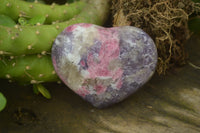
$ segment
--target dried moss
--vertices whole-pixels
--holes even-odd
[[[156,44],[158,51],[158,57],[159,55],[158,61],[157,72],[160,74],[165,74],[166,70],[176,65],[180,65],[184,64],[187,56],[184,49],[184,44],[186,40],[190,37],[190,33],[188,29],[188,24],[187,24],[189,16],[195,11],[194,4],[191,0],[133,0],[113,0],[112,3],[113,25],[114,26],[132,25],[143,29],[145,31],[152,37]]]

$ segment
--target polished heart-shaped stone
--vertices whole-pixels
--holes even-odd
[[[62,33],[58,35],[53,45],[52,50],[52,59],[55,70],[58,75],[63,82],[72,90],[94,106],[99,108],[106,107],[110,105],[121,101],[133,93],[137,90],[149,80],[154,73],[157,61],[157,50],[155,45],[153,41],[145,32],[138,28],[130,26],[116,27],[110,28],[106,28],[91,24],[82,23],[68,26]]]

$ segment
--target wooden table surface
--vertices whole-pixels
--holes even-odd
[[[197,66],[200,66],[200,39],[197,37],[192,37],[186,47],[190,55],[187,64],[183,67],[175,68],[165,76],[159,76],[155,74],[153,78],[144,86],[138,91],[127,99],[122,102],[105,109],[96,109],[86,102],[63,85],[60,85],[53,83],[45,85],[49,90],[52,95],[52,99],[48,100],[39,95],[35,95],[32,91],[31,86],[21,86],[14,83],[11,84],[4,80],[1,81],[0,91],[4,93],[8,100],[7,107],[0,114],[0,133],[78,133],[200,133],[200,68]]]

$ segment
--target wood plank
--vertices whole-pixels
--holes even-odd
[[[49,89],[53,97],[51,100],[47,100],[40,96],[35,96],[29,86],[22,87],[18,85],[5,83],[5,79],[1,81],[0,91],[4,93],[8,99],[8,104],[5,110],[0,113],[0,132],[24,133],[28,131],[33,133],[40,132],[51,132],[64,133],[62,132],[93,133],[200,133],[200,70],[188,64],[183,67],[175,69],[166,76],[161,76],[155,75],[150,82],[141,89],[127,99],[120,103],[105,109],[97,109],[85,102],[78,96],[68,89],[63,85],[51,84],[46,85]],[[189,52],[190,52],[189,61],[194,64],[200,66],[200,40],[194,37],[188,42]],[[22,109],[21,116],[16,117],[18,109]]]

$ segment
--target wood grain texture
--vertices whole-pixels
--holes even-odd
[[[53,96],[52,100],[47,100],[42,97],[34,95],[29,87],[22,87],[15,84],[9,84],[1,81],[0,91],[4,93],[8,100],[8,104],[5,110],[0,113],[0,132],[6,133],[8,132],[17,133],[32,132],[30,133],[43,132],[52,132],[61,133],[66,132],[73,133],[71,132],[82,133],[199,133],[200,131],[200,70],[193,66],[200,66],[200,40],[193,38],[188,42],[189,60],[190,64],[187,63],[184,67],[177,68],[172,71],[166,76],[161,76],[155,75],[150,82],[145,85],[145,86],[123,102],[102,110],[94,108],[89,104],[85,102],[79,97],[63,85],[51,84],[47,84],[46,86],[50,91]],[[16,117],[16,110],[21,109],[28,109],[29,115],[25,114],[19,117]]]

